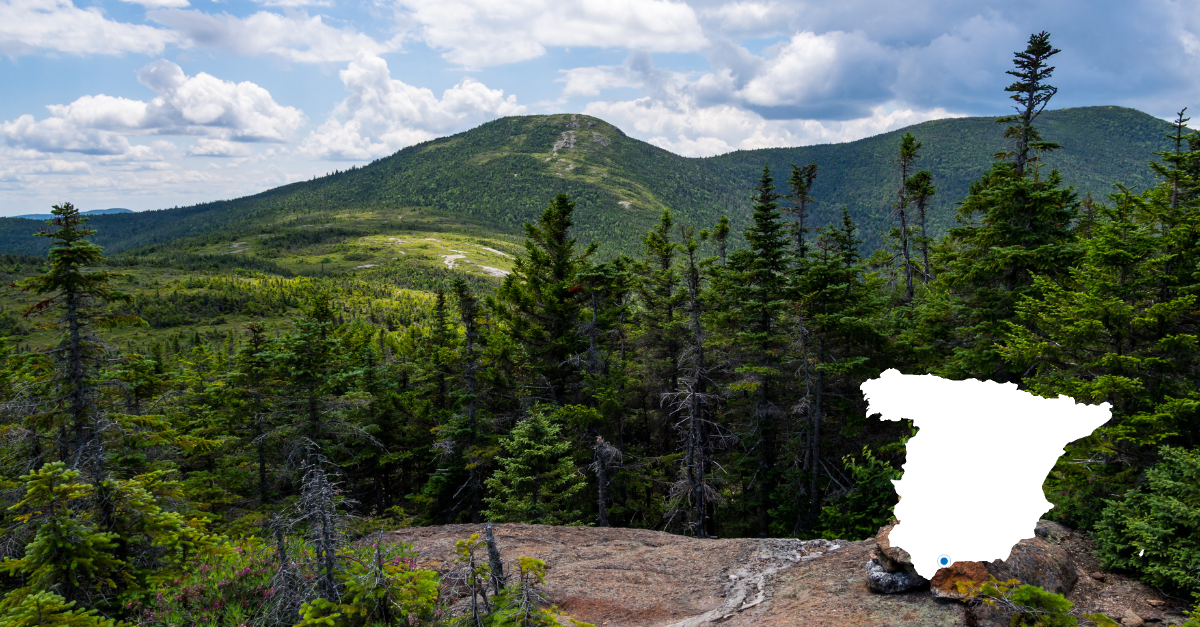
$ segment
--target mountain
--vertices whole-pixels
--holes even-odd
[[[314,237],[312,228],[300,235],[297,229],[319,221],[330,230],[326,238],[377,233],[390,221],[414,218],[450,220],[495,232],[518,233],[523,222],[537,217],[554,193],[568,193],[578,204],[576,233],[581,241],[598,241],[607,253],[633,250],[664,209],[671,209],[678,221],[708,227],[724,212],[741,229],[749,218],[749,197],[765,162],[770,165],[783,192],[790,165],[816,161],[821,169],[812,194],[817,201],[814,225],[834,220],[843,205],[850,207],[868,247],[880,244],[899,179],[893,159],[902,133],[911,132],[924,144],[916,167],[931,170],[938,190],[929,220],[935,235],[953,223],[954,205],[965,196],[969,184],[988,169],[996,152],[1006,148],[1003,127],[984,117],[935,120],[849,143],[740,151],[709,158],[684,158],[631,137],[598,118],[573,114],[501,118],[459,134],[418,144],[367,165],[237,199],[134,214],[99,215],[92,220],[97,242],[114,252],[180,239],[203,245],[256,235]],[[1108,106],[1047,111],[1037,121],[1043,137],[1064,147],[1044,157],[1046,166],[1056,168],[1078,192],[1104,198],[1115,181],[1140,189],[1154,182],[1147,165],[1155,151],[1166,150],[1168,123],[1133,109]],[[0,218],[0,252],[42,253],[46,240],[30,237],[28,221]]]
[[[124,208],[110,208],[108,209],[101,209],[85,211],[81,211],[80,214],[86,216],[106,215],[111,214],[133,213],[132,210]],[[11,217],[35,220],[51,220],[54,216],[48,213],[46,214],[24,214]]]

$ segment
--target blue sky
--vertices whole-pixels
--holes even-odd
[[[1061,88],[1051,107],[1118,104],[1166,118],[1184,106],[1200,106],[1200,1],[1047,0],[1042,2],[982,1],[562,0],[0,0],[0,216],[46,211],[52,204],[69,200],[84,209],[118,207],[145,210],[240,196],[380,158],[414,143],[468,129],[500,116],[564,112],[595,114],[639,138],[680,154],[703,157],[737,149],[848,141],[938,117],[1003,114],[1012,52],[1023,48],[1030,33],[1046,29],[1059,49],[1053,83]]]

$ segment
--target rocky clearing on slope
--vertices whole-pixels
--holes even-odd
[[[706,625],[780,627],[818,627],[831,626],[897,627],[910,625],[957,627],[964,624],[964,606],[954,600],[938,599],[926,588],[899,594],[879,594],[868,590],[866,564],[877,550],[874,539],[855,542],[784,539],[697,539],[648,530],[502,524],[493,526],[497,544],[507,564],[514,564],[518,555],[545,560],[547,568],[546,596],[562,613],[601,627],[700,627]],[[1072,557],[1079,581],[1067,596],[1082,614],[1100,611],[1120,621],[1130,612],[1148,625],[1182,624],[1182,603],[1118,574],[1102,572],[1091,553],[1091,540],[1084,533],[1070,532],[1052,539]],[[450,525],[398,530],[389,535],[393,541],[412,542],[420,556],[419,566],[445,572],[454,568],[454,542],[483,531],[482,525]],[[985,616],[981,625],[1006,624]]]

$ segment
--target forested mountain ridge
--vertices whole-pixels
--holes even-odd
[[[362,167],[288,185],[243,198],[135,214],[94,216],[95,239],[111,253],[183,238],[200,238],[198,243],[213,243],[280,229],[316,219],[394,219],[422,211],[502,232],[517,233],[524,221],[534,220],[552,196],[565,192],[578,203],[576,233],[582,240],[599,242],[604,255],[634,251],[645,232],[668,207],[681,222],[708,226],[727,213],[737,234],[749,218],[748,193],[765,162],[781,174],[792,164],[818,163],[821,172],[812,192],[814,225],[824,225],[836,219],[843,205],[850,209],[868,249],[879,246],[900,181],[893,154],[897,138],[909,131],[924,145],[915,167],[931,170],[937,191],[930,205],[929,224],[937,236],[953,224],[953,205],[965,196],[968,185],[988,169],[993,154],[1006,146],[1002,128],[989,117],[935,120],[849,143],[739,151],[709,158],[685,158],[625,135],[620,129],[588,115],[561,114],[501,118],[462,133],[421,143]],[[1064,147],[1046,158],[1046,166],[1060,169],[1066,183],[1102,199],[1115,181],[1142,189],[1154,183],[1145,164],[1166,147],[1168,123],[1135,110],[1121,107],[1084,107],[1044,112],[1040,119],[1044,137]],[[43,253],[46,240],[28,237],[31,225],[26,220],[0,219],[0,252]],[[377,228],[359,223],[355,232],[375,232]]]

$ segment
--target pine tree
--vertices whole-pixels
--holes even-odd
[[[786,228],[779,211],[778,199],[769,168],[765,166],[753,198],[753,222],[744,232],[748,248],[731,253],[727,266],[715,273],[722,301],[716,322],[728,334],[735,363],[735,372],[743,377],[734,389],[754,395],[750,406],[751,440],[757,467],[753,472],[758,489],[753,503],[758,512],[758,534],[764,538],[771,533],[772,500],[779,477],[777,469],[780,388],[787,337],[781,321],[789,305],[791,260]]]
[[[531,408],[529,415],[515,426],[509,435],[501,443],[505,453],[497,458],[498,469],[486,482],[491,493],[486,500],[489,509],[483,513],[487,520],[493,522],[520,522],[532,524],[562,525],[578,522],[582,513],[572,505],[574,498],[586,485],[586,480],[576,469],[571,457],[571,444],[561,437],[562,426],[548,414],[545,405]]]
[[[808,216],[809,204],[815,202],[810,195],[817,173],[818,167],[815,161],[803,167],[792,165],[792,174],[789,180],[790,192],[788,196],[794,204],[788,210],[795,219],[793,229],[796,239],[795,258],[802,263],[807,256],[805,237],[809,231],[805,221]]]
[[[1017,114],[998,118],[997,123],[1017,122],[1006,128],[1004,136],[1013,140],[1013,150],[1001,155],[1014,158],[1014,173],[1016,177],[1025,177],[1027,164],[1031,161],[1030,150],[1049,151],[1058,148],[1057,144],[1043,141],[1033,123],[1057,92],[1057,88],[1046,83],[1056,68],[1047,64],[1048,59],[1061,51],[1050,46],[1049,33],[1044,31],[1030,36],[1027,47],[1023,52],[1014,53],[1015,70],[1005,72],[1018,80],[1004,89],[1017,104],[1014,108]]]
[[[65,419],[57,421],[59,458],[76,467],[87,467],[96,479],[103,476],[103,447],[99,440],[96,380],[97,363],[103,349],[93,329],[131,323],[145,323],[136,317],[109,313],[106,304],[130,301],[130,296],[113,288],[112,280],[124,275],[91,269],[103,263],[102,248],[87,239],[94,231],[81,226],[87,221],[70,202],[52,207],[53,219],[47,223],[57,230],[42,230],[36,235],[53,239],[48,256],[48,272],[13,284],[22,290],[47,297],[35,303],[25,312],[26,316],[57,311],[62,315],[54,324],[64,332],[58,345],[51,353],[57,363],[58,374],[55,379],[55,398],[49,400],[50,405],[64,407]]]
[[[581,254],[576,251],[576,239],[570,236],[575,205],[566,194],[558,194],[536,224],[525,223],[525,256],[517,259],[510,274],[497,289],[495,298],[488,301],[498,317],[509,325],[511,337],[524,349],[530,361],[531,375],[526,384],[533,397],[557,404],[568,402],[579,394],[579,377],[567,361],[571,356],[582,352],[585,341],[578,331],[582,307],[576,295],[579,291],[578,274],[595,248],[594,244]]]
[[[919,232],[917,244],[922,256],[922,281],[926,283],[933,278],[931,272],[929,250],[930,239],[927,232],[927,212],[930,202],[936,191],[932,178],[932,173],[927,170],[921,170],[906,179],[904,183],[906,190],[906,198],[916,207]]]
[[[1015,157],[1015,163],[997,161],[988,174],[972,184],[967,198],[961,203],[957,218],[963,226],[951,229],[944,273],[939,277],[955,296],[954,341],[941,372],[953,378],[978,377],[1009,382],[1018,378],[995,347],[1005,333],[1020,298],[1035,293],[1034,274],[1051,278],[1064,275],[1079,257],[1072,229],[1078,205],[1074,190],[1063,187],[1057,170],[1043,178],[1039,169],[1026,167],[1035,160],[1028,156],[1031,149],[1047,152],[1058,146],[1041,140],[1032,122],[1056,90],[1043,82],[1053,69],[1045,65],[1045,59],[1056,51],[1051,51],[1045,32],[1031,37],[1027,51],[1016,54],[1019,81],[1008,89],[1019,104],[1020,115],[1001,118],[1000,122],[1019,121],[1007,133],[1015,142],[1015,150],[997,155],[1002,158]]]
[[[906,292],[906,301],[911,301],[914,293],[913,278],[913,266],[911,258],[910,245],[909,206],[912,202],[908,189],[908,173],[917,157],[921,145],[912,134],[906,132],[902,138],[897,161],[900,171],[900,183],[897,201],[894,205],[894,212],[899,222],[899,228],[897,234],[903,260]]]
[[[859,250],[860,241],[856,236],[856,228],[847,210],[843,208],[841,226],[824,228],[797,281],[801,317],[798,341],[806,383],[801,403],[808,418],[803,465],[807,480],[808,509],[799,516],[815,524],[822,506],[825,481],[822,477],[823,444],[831,430],[827,424],[832,418],[842,417],[839,432],[846,433],[853,420],[848,417],[862,414],[854,402],[861,397],[854,392],[870,373],[879,371],[870,364],[886,342],[876,317],[882,309],[879,287],[868,283]]]

